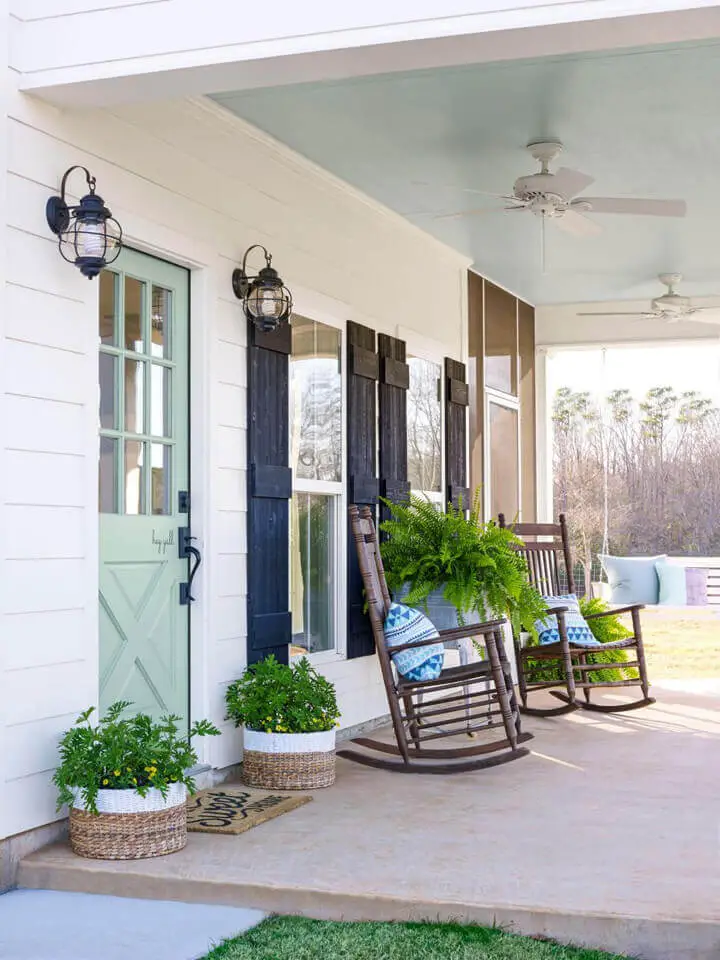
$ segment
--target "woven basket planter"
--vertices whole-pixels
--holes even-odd
[[[161,856],[181,850],[187,843],[186,820],[186,788],[184,783],[170,784],[165,799],[158,789],[151,789],[144,798],[134,790],[100,790],[97,799],[98,814],[86,810],[80,791],[75,791],[75,800],[70,811],[70,841],[73,852],[84,858],[115,860],[131,860]]]
[[[335,782],[335,731],[289,734],[264,733],[244,728],[243,778],[249,785],[261,788],[298,790],[328,787]]]

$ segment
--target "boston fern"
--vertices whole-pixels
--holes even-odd
[[[281,663],[271,654],[263,660],[249,666],[242,677],[229,686],[226,693],[227,713],[237,726],[243,725],[253,731],[272,733],[307,733],[333,730],[340,716],[333,684],[315,670],[306,657],[290,665]]]
[[[132,789],[144,797],[151,788],[158,788],[165,797],[170,784],[182,781],[193,793],[194,781],[187,773],[199,760],[189,740],[197,736],[219,735],[219,730],[206,719],[193,724],[188,735],[179,729],[180,717],[170,715],[156,721],[149,715],[141,713],[128,717],[122,715],[132,703],[119,700],[111,706],[95,726],[91,721],[93,706],[81,714],[73,727],[64,734],[59,745],[61,761],[52,779],[58,788],[58,810],[65,804],[71,805],[74,799],[73,789],[79,789],[88,809],[97,814],[97,796],[100,789]]]
[[[441,589],[445,599],[457,608],[459,622],[463,624],[466,613],[477,612],[483,620],[507,616],[516,631],[522,628],[533,630],[535,621],[544,615],[545,606],[539,594],[529,583],[526,563],[515,547],[519,542],[510,530],[480,520],[479,490],[467,517],[463,508],[451,506],[444,513],[426,499],[413,495],[409,502],[397,504],[385,501],[392,517],[380,525],[387,537],[380,547],[389,588],[396,593],[406,586],[409,590],[404,599],[411,606],[424,605],[432,592]]]

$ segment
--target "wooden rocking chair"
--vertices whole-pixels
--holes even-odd
[[[387,695],[396,744],[363,737],[353,739],[350,747],[338,750],[339,756],[373,767],[408,773],[448,774],[495,766],[527,755],[530,751],[518,745],[533,738],[531,734],[521,732],[520,715],[512,684],[509,663],[505,654],[501,620],[441,631],[438,637],[445,642],[471,637],[480,638],[487,652],[487,659],[443,670],[438,680],[410,681],[396,675],[385,641],[383,624],[391,603],[370,508],[351,506],[349,510],[377,653]],[[505,738],[488,743],[439,749],[426,746],[429,742],[466,733],[473,737],[498,715],[503,719]],[[437,638],[394,646],[393,652],[439,642]]]
[[[606,713],[624,712],[647,706],[656,701],[649,694],[649,684],[640,619],[641,603],[588,615],[585,619],[590,620],[629,612],[632,617],[632,636],[626,639],[602,644],[601,651],[636,650],[636,659],[628,661],[620,660],[609,663],[588,663],[588,653],[599,648],[576,645],[568,640],[563,607],[548,608],[548,614],[556,613],[560,640],[551,644],[521,648],[519,636],[514,637],[522,713],[539,716],[554,716],[580,709]],[[565,514],[560,514],[558,524],[522,523],[511,525],[512,532],[524,542],[520,551],[527,562],[530,581],[543,596],[554,596],[575,592],[572,557]],[[613,705],[594,703],[591,698],[592,691],[610,688],[641,687],[642,697],[632,702]],[[556,661],[561,664],[565,681],[532,681],[533,668],[528,661],[539,663]],[[550,689],[550,694],[563,702],[562,707],[546,708],[527,707],[529,692],[563,686],[565,690]],[[634,679],[590,682],[589,673],[611,669],[624,670],[629,668],[637,669],[639,675]],[[568,590],[562,590],[560,576],[564,568]],[[499,514],[498,526],[507,527],[504,514]],[[578,689],[583,691],[584,701],[577,700]]]

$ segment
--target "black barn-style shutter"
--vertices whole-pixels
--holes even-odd
[[[379,461],[380,495],[391,502],[401,502],[408,499],[410,491],[407,464],[407,391],[409,387],[409,368],[406,362],[406,345],[404,341],[384,334],[378,334],[379,374]],[[389,516],[388,508],[382,503],[380,509],[381,521]]]
[[[289,357],[291,350],[291,327],[286,321],[271,333],[264,333],[248,322],[248,532],[248,663],[254,663],[273,653],[280,662],[287,663],[291,638],[291,615],[289,611],[289,501],[292,494],[292,476],[289,464]]]
[[[359,506],[370,505],[375,515],[378,493],[378,483],[376,465],[376,400],[379,371],[375,331],[353,322],[347,323],[347,450],[348,502]],[[348,600],[347,655],[349,659],[374,654],[374,644],[369,618],[364,611],[363,586],[353,538],[348,522],[348,557],[347,596]]]
[[[470,493],[467,483],[467,412],[469,396],[465,364],[445,357],[445,447],[446,469],[446,505],[453,504],[457,506],[461,502],[466,510],[470,505]]]

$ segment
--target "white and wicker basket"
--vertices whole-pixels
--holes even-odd
[[[248,785],[269,789],[315,789],[332,785],[335,780],[335,730],[318,732],[286,734],[280,733],[266,733],[244,728],[243,776]]]
[[[73,804],[70,810],[70,842],[75,853],[85,858],[131,860],[165,855],[182,849],[186,844],[186,786],[182,782],[169,785],[165,798],[159,789],[152,788],[144,798],[134,790],[100,790],[97,799],[97,814],[89,811],[80,790],[75,787]]]

